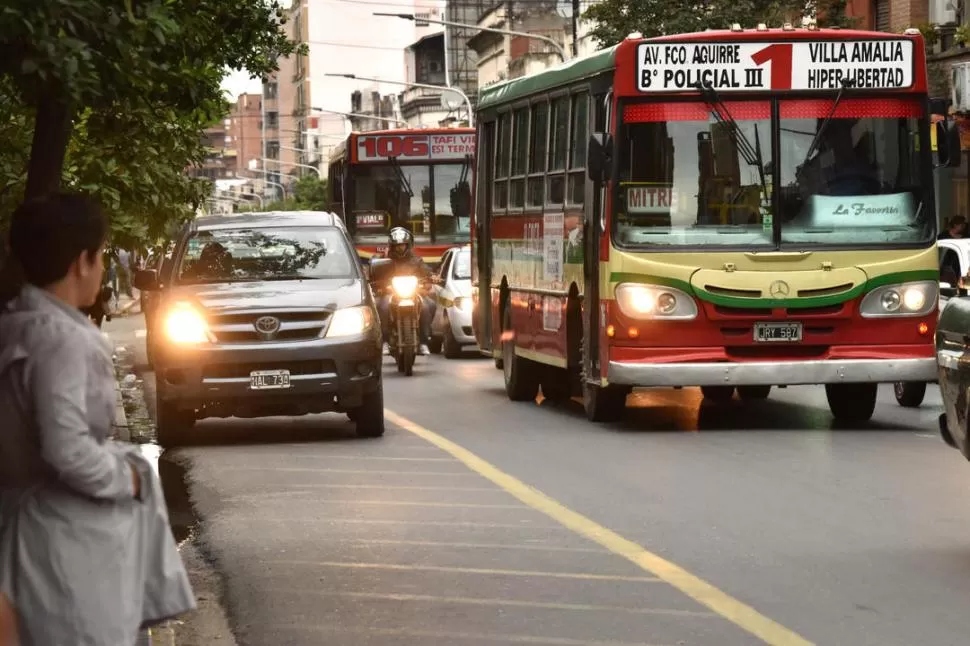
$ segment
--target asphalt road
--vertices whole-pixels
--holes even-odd
[[[970,631],[970,507],[970,465],[935,434],[940,394],[932,387],[921,409],[902,409],[885,386],[873,423],[857,430],[833,429],[821,387],[777,388],[766,403],[701,406],[698,390],[635,393],[626,421],[617,425],[591,426],[577,406],[509,403],[494,364],[471,353],[465,359],[421,358],[411,379],[386,371],[385,401],[394,421],[383,440],[356,440],[345,416],[331,415],[291,419],[200,421],[198,444],[175,452],[188,462],[189,491],[200,519],[199,535],[225,581],[228,610],[239,645],[622,644],[731,646],[735,644],[958,645]],[[108,324],[109,333],[118,344],[132,345],[143,363],[139,316]],[[146,392],[153,394],[152,374],[145,373]]]

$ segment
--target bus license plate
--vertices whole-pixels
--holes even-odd
[[[287,370],[271,370],[267,371],[253,371],[250,375],[251,382],[250,387],[254,390],[286,389],[290,387],[290,372]]]
[[[756,323],[754,327],[754,342],[772,342],[793,343],[802,341],[802,323],[777,322],[779,323],[769,322],[771,323]]]

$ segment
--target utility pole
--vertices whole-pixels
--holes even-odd
[[[578,55],[578,24],[580,8],[580,0],[572,0],[572,56],[575,57]]]

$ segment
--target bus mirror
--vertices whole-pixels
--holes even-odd
[[[592,133],[589,139],[587,149],[587,172],[590,179],[594,182],[601,182],[605,180],[612,155],[612,145],[613,141],[611,135],[604,133]]]
[[[950,119],[944,119],[935,124],[936,132],[938,165],[941,167],[958,168],[961,164],[962,151],[961,148],[961,140],[959,128],[954,120]]]

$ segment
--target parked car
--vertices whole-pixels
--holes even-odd
[[[185,442],[197,418],[296,415],[333,411],[344,412],[355,422],[358,435],[375,438],[384,432],[380,319],[352,244],[340,217],[326,213],[272,212],[240,216],[199,218],[187,226],[176,243],[167,283],[160,293],[152,327],[157,388],[157,426],[159,443],[169,447]],[[137,288],[157,292],[160,286],[156,269],[136,273]]]
[[[444,255],[438,270],[440,282],[434,287],[438,305],[432,324],[432,335],[430,348],[433,353],[443,352],[447,358],[458,358],[464,346],[476,344],[472,326],[471,273],[471,251],[470,244],[450,249]]]
[[[970,239],[959,238],[937,240],[940,262],[940,283],[939,310],[941,315],[948,302],[949,294],[955,293],[954,290],[964,285],[964,279],[970,272]],[[894,394],[899,404],[905,407],[919,407],[924,399],[927,385],[925,382],[895,382],[894,387]]]

